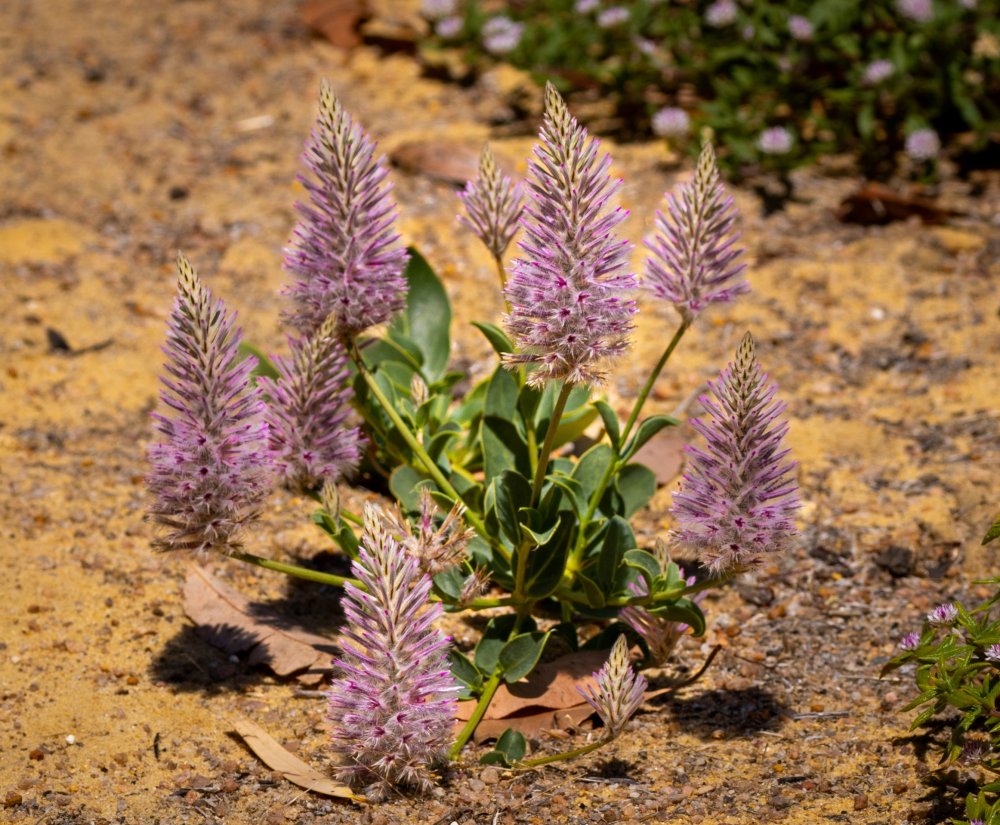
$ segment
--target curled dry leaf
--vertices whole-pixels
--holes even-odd
[[[286,779],[299,787],[327,796],[350,799],[364,803],[364,797],[356,795],[347,787],[334,782],[285,749],[262,728],[249,720],[240,718],[233,721],[233,727],[249,748],[263,763],[273,770],[279,772]]]
[[[244,596],[218,580],[200,566],[191,565],[184,586],[184,611],[195,624],[197,633],[211,644],[230,654],[249,652],[248,663],[252,665],[264,664],[280,677],[295,674],[305,684],[318,684],[329,671],[331,658],[336,652],[336,647],[330,640],[303,629],[265,605],[252,603]]]

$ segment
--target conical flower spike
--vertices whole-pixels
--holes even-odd
[[[468,214],[458,219],[476,234],[489,250],[495,259],[502,258],[518,228],[517,224],[523,210],[523,200],[520,184],[514,185],[509,177],[502,175],[488,144],[482,150],[479,166],[479,174],[475,180],[469,181],[459,196]]]
[[[643,675],[635,673],[630,662],[628,645],[625,636],[621,634],[615,642],[608,660],[594,676],[597,688],[578,689],[586,701],[594,707],[604,723],[608,740],[613,739],[623,731],[626,724],[641,704],[648,682]]]

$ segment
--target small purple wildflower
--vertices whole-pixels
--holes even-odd
[[[511,52],[519,45],[525,26],[503,15],[490,18],[483,26],[482,31],[484,48],[489,52],[495,55],[502,55]]]
[[[867,85],[872,86],[878,85],[890,77],[895,73],[895,67],[891,60],[884,59],[878,59],[868,64],[864,70],[862,77],[862,81]]]
[[[274,359],[280,376],[277,380],[262,376],[257,381],[268,398],[267,420],[270,427],[270,446],[276,470],[288,488],[299,493],[315,489],[325,480],[336,481],[356,466],[360,457],[361,434],[358,428],[344,426],[347,417],[350,394],[346,351],[336,336],[331,316],[311,339],[290,338],[291,357]]]
[[[420,10],[422,15],[428,19],[435,20],[455,15],[458,8],[457,0],[421,0]]]
[[[815,32],[813,24],[809,19],[799,15],[792,15],[788,21],[788,30],[793,39],[803,42],[812,40]]]
[[[154,499],[149,512],[150,519],[170,531],[154,540],[153,546],[162,550],[184,549],[201,553],[213,549],[227,552],[238,548],[241,529],[258,515],[258,509],[270,491],[272,478],[268,449],[268,429],[264,418],[265,408],[261,393],[249,380],[257,360],[238,356],[241,333],[235,326],[235,316],[203,286],[187,258],[178,255],[178,294],[168,322],[164,387],[160,397],[171,412],[153,415],[162,440],[149,446],[148,456],[152,468],[145,482]]]
[[[690,117],[684,109],[670,106],[662,108],[653,115],[651,122],[653,131],[656,135],[664,137],[682,137],[689,134],[691,127]]]
[[[537,367],[527,378],[534,387],[559,378],[572,383],[598,383],[602,378],[598,362],[625,352],[636,308],[634,300],[626,296],[636,285],[635,275],[623,271],[628,266],[631,243],[614,238],[613,231],[627,214],[622,208],[608,209],[608,203],[622,182],[609,177],[610,156],[598,156],[599,144],[568,112],[566,104],[552,85],[547,84],[544,122],[529,167],[529,188],[531,200],[522,223],[526,236],[518,243],[523,256],[513,261],[505,295],[512,308],[505,321],[521,352],[504,356],[507,364],[531,363]]]
[[[715,28],[721,28],[730,25],[736,21],[738,14],[738,5],[732,0],[717,0],[705,10],[705,20],[708,25]]]
[[[598,9],[601,4],[601,0],[576,0],[574,7],[574,12],[577,14],[588,14]]]
[[[624,634],[617,639],[605,664],[593,675],[596,682],[596,689],[592,687],[578,689],[582,696],[597,712],[605,724],[607,740],[615,739],[623,730],[626,724],[641,704],[648,681],[643,675],[635,673],[630,663],[628,646]]]
[[[364,788],[365,795],[379,800],[399,785],[429,790],[428,767],[443,760],[451,737],[458,688],[445,660],[449,639],[433,626],[443,613],[440,603],[430,602],[431,582],[418,565],[382,527],[377,509],[369,505],[364,512],[364,532],[352,571],[366,590],[347,583],[342,604],[347,622],[340,642],[341,656],[333,662],[342,675],[335,678],[328,693],[333,750],[347,758],[336,770],[340,780]]]
[[[927,614],[927,620],[931,625],[943,626],[952,624],[958,615],[958,611],[954,604],[946,603],[936,607]]]
[[[690,461],[679,491],[674,494],[672,512],[677,521],[676,536],[680,541],[700,551],[702,559],[716,574],[757,566],[766,555],[783,551],[798,534],[793,519],[800,505],[797,484],[790,476],[796,464],[786,461],[789,452],[782,444],[789,425],[777,422],[786,405],[775,399],[776,386],[768,386],[755,355],[753,337],[746,333],[733,360],[709,386],[713,399],[703,395],[700,400],[709,415],[709,420],[693,419],[690,424],[707,441],[707,450],[687,446]]]
[[[770,155],[782,155],[787,154],[791,150],[793,143],[793,137],[791,133],[786,127],[776,126],[764,130],[758,137],[756,144],[758,148],[762,153]]]
[[[491,149],[488,144],[482,150],[477,178],[469,182],[458,196],[464,205],[468,216],[460,216],[459,220],[476,234],[488,248],[495,259],[502,258],[518,228],[518,222],[523,211],[523,198],[520,184],[513,184],[510,178],[501,174]]]
[[[613,28],[628,22],[630,15],[628,9],[620,6],[613,6],[601,11],[597,17],[597,24],[600,28],[607,29]]]
[[[968,825],[985,825],[984,821],[978,818],[974,818],[970,820],[969,821]]]
[[[435,24],[434,30],[436,35],[444,39],[453,39],[457,37],[462,33],[464,26],[464,20],[458,16],[449,16],[438,20]]]
[[[915,22],[921,23],[928,22],[933,19],[934,15],[933,0],[896,0],[896,9],[903,16]]]
[[[708,304],[726,302],[749,291],[748,282],[740,279],[746,267],[738,261],[744,250],[735,244],[740,236],[732,230],[737,213],[721,182],[711,144],[704,144],[693,181],[682,184],[666,195],[666,211],[657,211],[655,218],[656,233],[646,244],[653,256],[647,259],[646,283],[657,296],[672,303],[687,323],[691,323]]]
[[[899,648],[905,651],[910,651],[915,649],[919,646],[920,640],[920,634],[914,631],[907,634],[900,640],[898,644]]]
[[[988,739],[983,738],[969,734],[963,743],[963,747],[958,759],[960,763],[966,766],[974,766],[980,764],[990,753],[992,749],[991,745]]]
[[[927,161],[935,158],[939,155],[941,148],[940,139],[936,131],[930,128],[920,128],[912,132],[906,137],[905,146],[906,153],[912,160],[920,162]]]
[[[284,267],[296,280],[285,290],[295,303],[287,319],[304,335],[313,335],[331,314],[335,317],[337,333],[345,341],[351,341],[359,333],[394,316],[405,304],[407,283],[403,273],[408,256],[392,226],[397,212],[385,179],[389,171],[383,157],[375,158],[375,144],[342,107],[325,80],[321,87],[319,115],[302,157],[313,178],[299,177],[309,195],[310,203],[296,205],[301,217],[294,233],[292,246],[286,250]]]
[[[985,659],[992,662],[1000,664],[1000,644],[994,644],[987,646],[984,653]]]

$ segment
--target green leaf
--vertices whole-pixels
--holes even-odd
[[[341,549],[350,559],[356,559],[358,555],[358,539],[350,525],[343,521],[332,517],[323,509],[317,509],[312,515],[312,521],[320,527]]]
[[[598,410],[603,422],[605,431],[608,436],[612,446],[617,453],[620,448],[620,426],[617,416],[610,406],[604,400],[598,400],[593,402],[594,407]]]
[[[625,514],[628,518],[645,507],[655,494],[657,487],[655,474],[646,466],[638,463],[631,463],[622,468],[617,475],[616,486],[623,499]]]
[[[492,323],[472,321],[472,325],[481,331],[494,350],[499,355],[514,352],[515,348],[513,343],[502,329]]]
[[[489,621],[480,640],[476,645],[474,659],[476,667],[484,674],[491,674],[496,670],[500,654],[507,642],[516,618],[512,613],[495,617]]]
[[[508,727],[496,742],[494,749],[484,755],[480,759],[480,764],[495,765],[506,767],[511,767],[524,758],[527,750],[527,744],[524,735]]]
[[[625,552],[623,558],[624,563],[629,567],[636,569],[645,581],[649,592],[654,592],[653,583],[661,573],[659,564],[654,556],[646,551],[639,549],[630,549]]]
[[[706,623],[704,615],[699,606],[692,599],[685,597],[674,602],[655,608],[647,608],[653,614],[671,621],[686,623],[693,629],[694,635],[699,637],[704,635],[706,628]]]
[[[431,483],[428,479],[412,467],[405,465],[400,465],[392,473],[389,480],[390,491],[406,512],[417,512],[420,507],[420,487]]]
[[[562,580],[575,520],[568,512],[562,512],[549,540],[532,551],[528,563],[528,567],[525,579],[525,592],[528,597],[536,599],[546,598],[554,592]]]
[[[488,481],[506,470],[517,470],[524,475],[530,475],[530,461],[524,436],[513,422],[519,418],[517,407],[519,389],[515,379],[504,367],[498,367],[490,380],[486,393],[481,437],[486,477]]]
[[[582,505],[585,507],[592,493],[596,490],[601,479],[608,466],[615,458],[613,450],[607,444],[597,444],[583,454],[572,473],[572,477],[580,484]]]
[[[441,377],[446,369],[450,353],[450,327],[452,314],[446,291],[428,263],[412,246],[409,250],[410,257],[405,273],[409,285],[406,308],[390,325],[389,337],[405,336],[416,344],[423,356],[424,377],[431,383]]]
[[[439,573],[433,577],[433,585],[436,592],[447,602],[456,603],[460,598],[465,579],[461,567],[456,565],[445,570]]]
[[[603,591],[592,579],[582,574],[578,574],[577,580],[583,589],[584,595],[587,600],[588,604],[591,608],[602,608],[606,603],[606,599]]]
[[[619,516],[615,516],[608,520],[606,530],[599,553],[596,567],[597,583],[601,585],[606,595],[614,589],[615,582],[626,551],[636,547],[636,542],[634,534],[628,522]]]
[[[983,545],[987,544],[1000,537],[1000,513],[995,518],[993,523],[982,540]]]
[[[502,649],[499,655],[499,662],[504,680],[508,683],[514,683],[528,675],[536,665],[543,651],[551,631],[543,632],[536,632],[520,634],[509,641]]]
[[[641,422],[636,433],[627,444],[622,455],[623,460],[627,460],[637,453],[640,448],[664,428],[672,426],[677,426],[681,423],[671,416],[661,415],[653,415]]]
[[[453,677],[472,694],[477,694],[482,689],[483,681],[482,673],[467,657],[451,647],[448,652],[449,665]]]
[[[596,409],[587,403],[589,399],[589,389],[585,386],[576,386],[571,392],[564,412],[560,420],[553,442],[553,448],[557,448],[580,437],[583,433],[597,417],[598,413]],[[541,438],[544,438],[544,433],[540,433]]]
[[[254,378],[262,376],[276,380],[280,379],[281,375],[271,360],[257,347],[242,340],[238,346],[238,355],[241,361],[249,357],[253,357],[257,359],[257,363],[250,375]]]
[[[491,482],[496,515],[501,531],[514,547],[520,542],[520,526],[519,509],[526,507],[530,503],[531,493],[531,484],[526,478],[515,471],[506,470]]]

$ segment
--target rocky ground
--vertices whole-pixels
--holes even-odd
[[[397,162],[394,178],[405,240],[421,249],[445,280],[458,315],[456,353],[474,371],[488,369],[487,352],[468,319],[495,319],[501,307],[486,257],[456,225],[453,176],[473,169],[479,145],[507,115],[512,80],[501,71],[466,89],[423,77],[413,57],[364,45],[346,54],[308,32],[293,0],[153,3],[10,0],[0,8],[0,489],[5,577],[0,648],[0,820],[21,823],[541,823],[620,822],[725,823],[941,823],[955,813],[955,791],[934,779],[935,753],[898,710],[913,690],[907,674],[877,679],[897,640],[939,602],[982,595],[972,581],[996,570],[992,549],[978,544],[998,501],[998,307],[1000,178],[945,179],[938,202],[956,213],[941,227],[899,222],[883,228],[842,225],[832,210],[859,181],[816,171],[799,177],[796,202],[766,218],[753,192],[735,191],[751,262],[752,295],[709,316],[687,340],[653,400],[667,412],[722,365],[747,327],[758,337],[760,356],[787,400],[804,501],[801,546],[757,577],[706,599],[710,632],[681,651],[694,666],[715,643],[724,649],[700,682],[646,708],[614,748],[542,770],[514,774],[480,766],[470,751],[432,796],[364,808],[306,793],[271,773],[233,735],[233,719],[250,718],[320,770],[325,764],[322,700],[202,641],[181,607],[186,561],[150,552],[142,483],[176,251],[183,248],[212,289],[237,310],[249,338],[272,352],[282,348],[280,255],[294,220],[297,162],[322,76]],[[688,170],[661,145],[614,146],[633,240],[647,233],[662,192]],[[277,602],[322,634],[336,633],[334,595],[219,559],[210,565],[222,580],[262,602]],[[301,501],[279,496],[248,544],[261,555],[309,561],[328,550]],[[645,301],[633,351],[608,389],[612,403],[626,409],[673,321],[670,312]],[[508,125],[492,133],[498,154],[521,173],[531,136]],[[641,520],[646,537],[668,528],[669,484]],[[371,492],[344,490],[354,505]],[[541,735],[539,749],[561,744]]]

